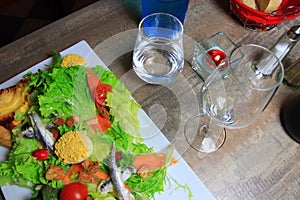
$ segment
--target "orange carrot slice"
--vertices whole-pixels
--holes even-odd
[[[98,171],[93,175],[97,177],[97,178],[104,179],[105,179],[109,177],[109,175],[103,172],[99,171]]]

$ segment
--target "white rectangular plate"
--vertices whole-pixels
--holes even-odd
[[[177,185],[174,181],[175,180],[182,185],[188,185],[192,192],[193,196],[192,200],[213,200],[214,198],[197,176],[183,159],[180,156],[179,161],[176,165],[168,167],[167,175],[170,179],[170,182],[167,182],[166,189],[163,193],[157,194],[155,197],[156,200],[165,200],[169,199],[176,200],[188,200],[188,192],[182,188],[176,189]],[[169,142],[143,110],[140,110],[138,118],[140,119],[142,137],[145,137],[145,142],[149,147],[154,147],[154,150],[158,150],[163,149],[169,145]],[[106,66],[102,61],[85,41],[82,41],[61,52],[61,56],[65,56],[67,54],[77,54],[85,58],[87,66],[92,67],[99,65]],[[29,189],[21,188],[17,186],[3,186],[2,190],[6,200],[26,200],[30,199],[32,193]],[[51,63],[51,58],[48,58],[16,76],[0,85],[0,89],[2,89],[16,84],[27,71],[35,72],[39,69],[43,70],[47,68],[47,65]],[[4,161],[9,150],[0,146],[0,161]],[[149,133],[159,133],[149,137],[145,136]]]

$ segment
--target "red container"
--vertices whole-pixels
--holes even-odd
[[[271,29],[285,20],[289,20],[297,17],[300,16],[300,4],[299,0],[284,0],[277,10],[271,13],[266,13],[249,7],[243,3],[239,0],[230,0],[230,8],[232,13],[239,18],[239,19],[243,24],[245,28],[248,28],[257,30],[266,31]]]

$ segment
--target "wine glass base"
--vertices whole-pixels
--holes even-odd
[[[187,122],[185,126],[184,134],[187,141],[191,147],[198,151],[206,153],[210,153],[215,151],[221,147],[224,143],[226,138],[226,129],[217,125],[213,122],[211,120],[207,115],[203,114],[199,114],[199,115],[192,116]]]

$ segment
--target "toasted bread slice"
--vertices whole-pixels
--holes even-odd
[[[24,80],[23,80],[19,82],[18,82],[16,86],[15,86],[0,90],[0,117],[1,117],[16,111],[18,109],[22,109],[23,106],[27,106],[26,105],[27,102],[28,104],[27,97],[28,92],[25,91],[25,87],[28,81]]]
[[[256,2],[258,6],[259,10],[267,13],[270,13],[278,9],[282,2],[282,0],[256,0]]]
[[[29,102],[27,98],[29,91],[25,91],[25,87],[28,81],[26,80],[20,80],[22,81],[18,82],[16,86],[14,86],[0,90],[0,145],[7,147],[11,147],[11,141],[10,141],[13,128],[20,123],[14,119],[14,116],[16,111],[27,112],[29,108]]]
[[[257,5],[255,0],[242,0],[240,1],[249,7],[254,9],[258,9]]]
[[[11,148],[12,144],[11,143],[11,134],[10,130],[7,129],[2,126],[0,126],[0,145],[8,148]]]

